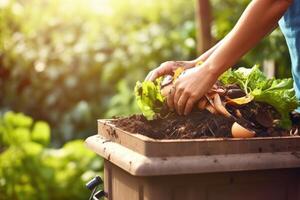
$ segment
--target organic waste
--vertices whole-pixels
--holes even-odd
[[[113,123],[130,132],[137,132],[151,137],[160,139],[165,138],[187,138],[210,137],[244,137],[293,135],[298,134],[299,124],[292,123],[291,117],[290,113],[299,106],[293,87],[293,81],[291,78],[281,79],[268,79],[260,70],[256,64],[253,68],[247,68],[241,67],[235,70],[229,70],[224,73],[210,90],[196,103],[192,113],[187,116],[180,116],[169,110],[166,104],[166,98],[176,79],[184,75],[186,71],[181,66],[175,71],[173,76],[168,75],[157,79],[153,82],[151,81],[137,82],[135,89],[136,100],[143,116],[135,115],[128,118],[120,118]],[[200,65],[195,67],[202,67]]]

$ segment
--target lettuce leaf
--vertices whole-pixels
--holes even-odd
[[[234,71],[230,70],[226,71],[219,79],[224,85],[231,84],[237,84],[244,90],[246,94],[252,96],[255,101],[264,102],[268,104],[273,106],[281,115],[281,119],[278,125],[283,128],[290,128],[291,124],[289,113],[297,108],[300,104],[295,95],[295,92],[293,88],[293,81],[291,78],[283,79],[267,79],[265,75],[259,70],[259,66],[255,65],[254,67],[250,68],[246,68],[242,67]]]
[[[142,113],[148,120],[152,120],[156,117],[156,113],[159,113],[162,109],[164,106],[165,97],[161,94],[161,89],[160,85],[161,85],[162,78],[158,78],[160,79],[156,79],[153,83],[152,81],[137,82],[135,88],[135,95],[137,103],[138,106]]]

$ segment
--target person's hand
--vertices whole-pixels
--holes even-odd
[[[208,67],[204,66],[199,66],[201,67],[197,67],[190,69],[186,70],[183,75],[178,78],[175,82],[172,89],[171,89],[167,98],[167,103],[171,110],[176,110],[179,115],[186,115],[190,113],[195,103],[214,85],[218,78],[218,75],[214,72]]]
[[[169,61],[162,63],[160,66],[149,72],[145,79],[147,81],[153,81],[157,78],[164,75],[173,75],[174,71],[179,67],[183,67],[185,69],[191,68],[195,66],[196,62],[194,61]]]

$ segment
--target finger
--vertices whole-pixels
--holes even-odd
[[[154,71],[150,71],[147,76],[146,75],[145,81],[149,81],[151,76],[153,72]]]
[[[194,98],[190,97],[187,102],[184,110],[184,115],[188,115],[192,110],[194,106],[196,100]],[[204,102],[206,103],[205,100]]]
[[[164,97],[168,98],[169,95],[173,87],[173,85],[171,84],[164,86],[161,88],[161,93]]]
[[[217,93],[223,95],[225,92],[225,90],[221,88],[218,88],[216,89],[213,88],[207,92],[210,94],[214,94]]]
[[[150,75],[148,80],[150,81],[154,81],[155,79],[163,75],[167,74],[166,69],[165,71],[166,66],[165,68],[165,63],[162,63],[161,65],[152,71],[151,75]]]
[[[175,110],[174,109],[174,96],[175,90],[174,85],[169,91],[169,93],[167,97],[167,104],[171,111]]]
[[[183,115],[185,110],[186,104],[189,98],[189,97],[190,96],[185,93],[183,93],[180,97],[177,103],[177,110],[179,115]]]
[[[174,62],[164,62],[166,63],[162,63],[156,70],[155,69],[153,74],[152,72],[152,74],[149,78],[150,81],[152,81],[159,77],[166,75],[173,75],[173,70]]]
[[[178,114],[179,114],[178,102],[183,91],[181,90],[183,89],[176,89],[176,88],[175,86],[175,91],[173,100],[174,104],[174,108],[175,108]]]
[[[162,73],[160,71],[161,66],[161,64],[159,67],[149,72],[145,79],[145,81],[153,81],[157,78],[160,76],[158,75]]]
[[[156,71],[155,69],[151,75],[150,74],[149,81],[153,81],[157,78],[161,76],[161,74],[162,74],[160,70],[157,69]]]

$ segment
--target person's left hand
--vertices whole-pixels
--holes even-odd
[[[218,76],[214,73],[208,67],[204,66],[200,66],[186,70],[175,82],[173,87],[170,91],[167,98],[167,103],[171,110],[176,110],[179,115],[186,115],[190,113],[193,107],[197,100],[199,100],[202,96],[206,94],[208,90],[212,87],[217,80]]]

